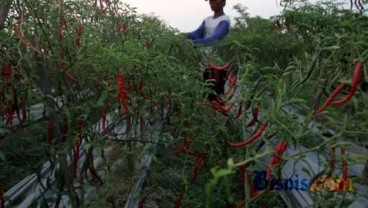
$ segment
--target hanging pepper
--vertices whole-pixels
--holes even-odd
[[[242,114],[242,110],[243,106],[242,103],[239,107],[237,114],[233,117],[236,119],[238,119]]]
[[[243,147],[251,143],[257,139],[258,137],[262,135],[262,134],[265,130],[267,126],[267,123],[262,123],[260,127],[257,132],[248,139],[246,141],[239,143],[234,143],[228,142],[229,145],[233,147]]]
[[[80,151],[81,142],[82,138],[80,137],[78,137],[76,143],[76,145],[73,150],[73,174],[74,178],[77,178],[78,163]]]
[[[61,194],[57,194],[57,196],[54,208],[59,208],[60,207],[61,199]]]
[[[88,170],[89,170],[92,177],[92,180],[96,180],[100,183],[97,185],[102,185],[103,183],[102,179],[100,178],[96,172],[96,171],[93,164],[93,147],[90,147],[88,150],[87,154],[89,161]]]
[[[252,127],[257,121],[258,123],[258,117],[259,111],[258,107],[255,107],[253,110],[252,114],[253,118],[252,121],[245,127]]]
[[[195,165],[193,171],[193,175],[191,181],[193,184],[195,180],[198,175],[203,163],[204,157],[205,156],[201,155],[197,157]]]
[[[184,197],[183,193],[181,193],[176,202],[176,206],[174,207],[179,208],[181,207],[181,203],[183,199],[183,195]]]
[[[331,147],[330,154],[330,159],[329,164],[330,168],[329,172],[326,177],[326,178],[330,178],[335,167],[335,147]]]
[[[342,89],[344,89],[346,85],[345,83],[341,83],[330,95],[326,100],[322,106],[316,111],[315,115],[318,115],[323,112],[328,105],[329,105]]]
[[[224,114],[224,115],[228,115],[227,114],[231,109],[233,107],[233,103],[226,107],[225,107],[220,103],[217,101],[212,101],[211,103],[205,102],[206,103],[202,103],[202,105],[206,105],[218,110]]]
[[[231,64],[230,62],[223,66],[217,66],[210,62],[208,62],[208,69],[213,70],[220,71],[224,71],[228,70],[231,65]]]
[[[14,116],[13,115],[13,105],[11,100],[8,100],[7,116],[6,124],[8,124],[12,125]]]
[[[266,179],[269,181],[271,176],[271,167],[278,165],[281,161],[281,156],[284,152],[286,149],[288,145],[288,141],[284,141],[284,142],[278,144],[275,151],[272,159],[268,166],[267,171]]]
[[[236,83],[237,79],[237,77],[233,75],[233,72],[230,72],[228,76],[229,84],[230,88],[234,87]]]
[[[344,157],[345,157],[345,149],[343,148],[341,148],[340,151],[341,156],[343,157],[342,164],[342,172],[343,180],[345,180],[346,181],[348,177],[348,166],[346,161]]]
[[[3,189],[1,185],[0,186],[0,208],[5,208],[5,202]]]
[[[363,66],[363,62],[358,62],[357,66],[356,64],[356,69],[355,69],[352,81],[352,85],[348,94],[349,95],[347,95],[341,99],[336,101],[334,101],[330,104],[335,105],[341,105],[347,103],[353,96],[358,88],[359,84],[359,81],[361,78]]]
[[[126,99],[127,94],[130,89],[130,86],[128,82],[124,88],[124,74],[122,73],[121,72],[118,76],[118,82],[117,80],[118,90],[118,96],[121,104],[123,108],[123,112],[125,113],[129,112],[129,108]]]
[[[83,26],[80,24],[76,31],[77,36],[76,43],[77,47],[80,48],[81,46],[81,37],[83,30]]]

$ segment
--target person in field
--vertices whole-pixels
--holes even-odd
[[[226,0],[209,0],[209,4],[212,11],[213,11],[213,15],[208,17],[204,19],[200,26],[194,31],[189,33],[185,33],[186,37],[191,40],[194,44],[204,46],[205,53],[209,54],[214,52],[210,46],[213,43],[222,39],[229,33],[230,27],[230,20],[229,16],[225,15],[223,8],[224,8],[226,4]],[[215,81],[211,81],[211,90],[216,93],[211,93],[207,96],[207,100],[212,101],[216,100],[217,96],[224,93],[224,88],[226,80],[226,72],[222,71],[219,75],[219,79]],[[209,70],[207,66],[207,58],[204,62],[205,69],[203,75],[204,82],[208,82],[210,78],[214,73],[214,71]]]

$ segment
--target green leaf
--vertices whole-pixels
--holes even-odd
[[[221,177],[229,175],[234,173],[234,171],[230,169],[222,169],[218,171],[217,170],[215,177],[217,178],[221,178]]]
[[[102,107],[104,104],[104,102],[108,96],[108,92],[107,91],[103,91],[103,92],[99,99],[97,103],[97,107]]]

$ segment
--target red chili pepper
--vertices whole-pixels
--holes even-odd
[[[59,46],[61,46],[63,41],[62,30],[62,24],[60,21],[57,25],[57,29],[58,39]]]
[[[193,175],[191,181],[193,183],[198,175],[199,172],[202,166],[203,160],[204,160],[204,156],[202,155],[198,157],[197,158],[196,163],[193,170]]]
[[[229,84],[231,89],[233,86],[235,86],[237,79],[237,77],[233,75],[233,72],[230,72],[228,76]]]
[[[343,159],[342,164],[342,170],[343,180],[345,180],[346,181],[348,177],[348,168],[347,163],[345,159]],[[345,155],[345,149],[343,148],[341,148],[340,151],[341,156],[344,157]]]
[[[217,101],[212,101],[211,103],[205,102],[206,103],[202,103],[202,105],[206,105],[218,110],[224,114],[224,115],[228,115],[227,114],[231,109],[233,107],[233,103],[226,107],[225,107],[222,105]]]
[[[168,93],[168,106],[170,107],[172,103],[172,96],[171,98],[172,94],[171,96],[171,90],[169,90]]]
[[[229,145],[233,147],[243,147],[251,143],[257,139],[258,137],[262,135],[262,134],[265,130],[267,126],[267,123],[262,123],[260,127],[257,132],[248,139],[246,141],[239,143],[234,143],[228,142]]]
[[[358,62],[357,66],[356,64],[356,69],[355,69],[352,81],[352,85],[348,94],[349,95],[347,95],[341,99],[336,101],[334,101],[330,104],[335,105],[341,105],[349,101],[353,96],[358,88],[359,84],[359,81],[361,77],[362,73],[363,66],[363,62]]]
[[[68,79],[69,80],[74,83],[76,83],[80,82],[67,71],[65,69],[63,73],[64,73],[64,74]]]
[[[182,192],[176,202],[176,206],[174,207],[179,208],[181,207],[181,203],[183,199],[183,195],[184,196]]]
[[[96,180],[99,181],[100,185],[103,183],[99,176],[98,176],[93,164],[93,147],[90,147],[88,150],[87,154],[89,159],[89,163],[88,170],[89,170],[92,177],[92,180]]]
[[[58,196],[57,196],[54,208],[59,208],[60,206],[61,199],[61,195],[59,193]]]
[[[137,90],[138,94],[139,94],[146,100],[152,99],[152,97],[150,96],[148,96],[144,94],[142,89],[143,85],[143,80],[140,80],[138,91]]]
[[[241,104],[239,107],[238,111],[234,118],[237,119],[242,115],[242,109],[243,105]]]
[[[343,157],[342,164],[342,181],[341,181],[339,189],[343,189],[345,185],[348,178],[348,166],[346,161]],[[345,155],[345,149],[343,148],[341,148],[340,151],[341,156],[344,157]]]
[[[249,100],[247,100],[245,104],[246,104],[246,110],[248,110],[250,106],[250,104],[251,104]]]
[[[281,156],[284,152],[286,149],[288,145],[288,141],[284,141],[284,142],[278,144],[276,148],[275,152],[271,161],[268,166],[267,171],[266,179],[269,180],[270,180],[271,174],[270,176],[271,171],[271,167],[278,165],[281,161]]]
[[[13,105],[11,100],[8,100],[8,104],[7,117],[6,124],[8,124],[12,125],[14,116],[13,115]]]
[[[81,37],[83,30],[83,26],[80,24],[76,31],[77,35],[76,44],[79,49],[81,46]]]
[[[19,27],[14,27],[14,30],[15,34],[17,37],[21,42],[24,46],[30,46],[30,45],[27,40],[25,40],[21,34],[20,29]]]
[[[236,206],[236,208],[240,208],[244,207],[245,204],[246,206],[247,200],[247,199],[242,200],[244,201],[239,202]]]
[[[143,197],[139,202],[138,208],[144,208],[144,204],[145,204],[146,197]]]
[[[5,77],[5,78],[8,82],[12,73],[12,69],[10,64],[6,64],[8,65],[5,65],[2,71],[2,76]]]
[[[330,163],[329,161],[330,170],[326,177],[326,178],[330,178],[335,167],[335,147],[331,147],[330,154]]]
[[[346,85],[345,83],[341,83],[330,95],[326,100],[322,106],[317,110],[315,114],[318,115],[323,112],[325,108],[329,105],[342,89],[344,89]]]
[[[223,66],[217,66],[210,62],[208,62],[208,67],[211,71],[211,69],[218,71],[224,71],[228,70],[228,69],[231,65],[231,63],[230,62]]]
[[[5,208],[5,204],[4,193],[2,188],[0,185],[0,208]]]
[[[259,111],[258,107],[256,107],[253,109],[252,116],[253,114],[253,118],[252,121],[245,127],[251,127],[258,121],[258,117]]]
[[[247,166],[247,164],[245,164],[239,167],[241,171],[241,184],[244,185],[245,183],[245,174]]]
[[[120,102],[123,107],[123,112],[125,113],[129,112],[129,108],[128,104],[126,100],[126,96],[128,92],[129,90],[130,92],[130,87],[129,83],[126,84],[124,89],[123,85],[124,87],[124,74],[122,73],[118,75],[118,94]]]
[[[76,145],[73,150],[73,175],[75,179],[77,176],[78,163],[80,151],[81,141],[81,139],[83,138],[79,137],[76,142]]]

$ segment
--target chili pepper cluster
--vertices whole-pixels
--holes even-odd
[[[324,111],[329,105],[342,105],[346,103],[353,97],[359,86],[359,82],[362,76],[363,64],[363,62],[358,62],[356,66],[352,80],[352,84],[349,93],[344,97],[339,100],[334,101],[335,97],[339,94],[340,91],[344,89],[346,85],[345,83],[341,83],[330,95],[323,104],[316,112],[315,114],[318,115]]]
[[[193,184],[198,175],[203,164],[204,158],[205,160],[205,155],[201,153],[196,151],[192,151],[188,149],[191,144],[195,141],[195,137],[189,137],[188,133],[184,132],[186,133],[183,133],[183,144],[180,145],[176,148],[179,149],[172,153],[174,154],[173,155],[187,154],[196,158],[196,160],[195,164],[193,168],[193,175],[191,178],[191,184]],[[176,208],[180,208],[181,207],[181,203],[184,197],[184,195],[185,194],[181,193],[176,202]]]

